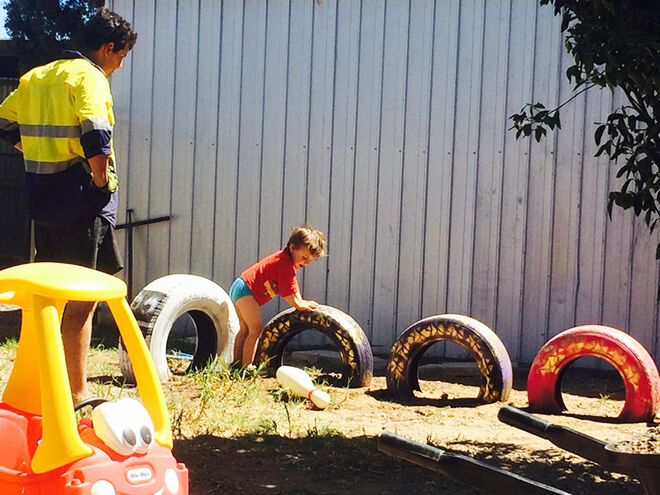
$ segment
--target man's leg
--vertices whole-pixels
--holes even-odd
[[[61,326],[63,343],[71,391],[75,402],[82,400],[89,397],[87,385],[87,358],[91,339],[93,314],[97,302],[88,302],[72,301],[67,304],[64,312]]]
[[[247,334],[243,343],[242,356],[242,363],[244,367],[253,363],[258,341],[263,328],[260,311],[260,307],[253,296],[244,296],[234,303],[236,308],[247,327]]]

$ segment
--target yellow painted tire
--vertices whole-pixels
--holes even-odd
[[[283,364],[283,353],[289,341],[300,332],[307,330],[315,330],[321,332],[327,336],[339,350],[343,365],[341,382],[344,386],[355,387],[364,387],[368,386],[373,375],[373,357],[370,345],[363,331],[356,321],[339,309],[324,305],[320,305],[315,311],[301,311],[291,308],[284,311],[275,316],[265,325],[256,354],[256,363],[266,362],[266,371],[269,376],[274,376],[277,368]]]
[[[487,403],[507,400],[512,389],[513,375],[511,362],[507,351],[501,340],[489,327],[475,319],[461,315],[444,314],[422,319],[405,330],[392,346],[386,370],[387,385],[390,395],[399,399],[408,399],[414,397],[414,390],[420,390],[418,378],[418,370],[421,358],[431,345],[440,341],[449,341],[464,347],[476,361],[481,374],[481,385],[477,399]]]

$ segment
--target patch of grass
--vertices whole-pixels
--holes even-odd
[[[17,340],[9,338],[0,343],[0,389],[3,389],[9,377],[10,372],[13,367],[15,357],[18,344]]]

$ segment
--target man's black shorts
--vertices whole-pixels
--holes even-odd
[[[123,268],[113,227],[104,219],[99,216],[92,219],[68,225],[49,226],[35,222],[35,236],[36,252],[35,261],[42,262],[48,261],[74,264],[96,269],[109,274],[115,274]]]

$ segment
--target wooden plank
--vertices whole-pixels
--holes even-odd
[[[351,253],[349,258],[350,286],[349,310],[351,315],[362,327],[370,339],[372,333],[371,316],[372,312],[375,250],[373,242],[364,242],[375,237],[378,168],[380,148],[379,136],[380,126],[382,69],[383,57],[383,26],[385,11],[384,2],[372,2],[362,4],[360,36],[360,61],[358,79],[357,113],[353,192],[355,203],[352,213],[351,228]]]
[[[421,299],[425,220],[424,216],[426,199],[427,181],[430,97],[432,61],[434,3],[429,1],[417,1],[411,3],[409,22],[408,49],[403,161],[399,258],[406,263],[399,264],[396,316],[395,323],[398,334],[421,317]]]
[[[192,218],[191,249],[194,254],[191,258],[191,272],[201,274],[211,274],[214,254],[213,238],[215,217],[215,198],[217,191],[215,187],[217,170],[217,140],[218,90],[220,63],[220,30],[222,15],[221,7],[216,0],[200,0],[200,6],[198,34],[197,91],[197,101],[195,111],[195,149],[193,175]]]
[[[198,47],[197,32],[199,28],[199,2],[180,2],[177,6],[176,47],[174,101],[173,157],[171,215],[170,262],[169,266],[171,273],[189,273],[191,268],[191,236],[193,221],[192,215],[193,177],[195,162],[195,112],[197,97],[197,70],[198,60],[197,55]]]
[[[176,41],[172,33],[176,31],[177,15],[176,0],[159,0],[155,10],[153,76],[154,82],[151,103],[151,111],[158,116],[152,119],[151,160],[149,164],[148,205],[148,218],[153,218],[170,215],[170,209],[173,191],[171,178],[173,166],[172,137],[174,126],[174,105],[159,102],[174,102],[174,84]],[[170,221],[143,227],[148,233],[147,254],[147,281],[169,274],[169,255]]]
[[[215,186],[217,193],[215,200],[214,250],[213,279],[227,290],[234,279],[244,267],[235,266],[238,181],[238,158],[241,97],[241,73],[243,26],[243,1],[223,2],[222,18],[218,113],[217,115],[218,129],[217,141],[218,145],[217,172]]]
[[[403,152],[403,135],[405,116],[405,75],[407,52],[409,5],[404,2],[388,2],[385,9],[382,96],[380,144],[380,159],[378,175],[379,187],[377,205],[377,214],[375,245],[374,291],[372,345],[376,352],[386,352],[396,338],[396,302],[397,280],[399,259],[401,182]]]
[[[521,352],[522,362],[531,362],[538,351],[548,339],[549,286],[551,265],[552,219],[554,188],[554,158],[556,134],[552,133],[538,143],[532,142],[530,155],[527,212],[524,276],[523,325],[524,331]],[[559,30],[555,24],[551,9],[539,9],[537,16],[537,26],[535,44],[535,51],[533,101],[543,101],[549,107],[557,104],[559,95],[559,60],[561,39]]]

